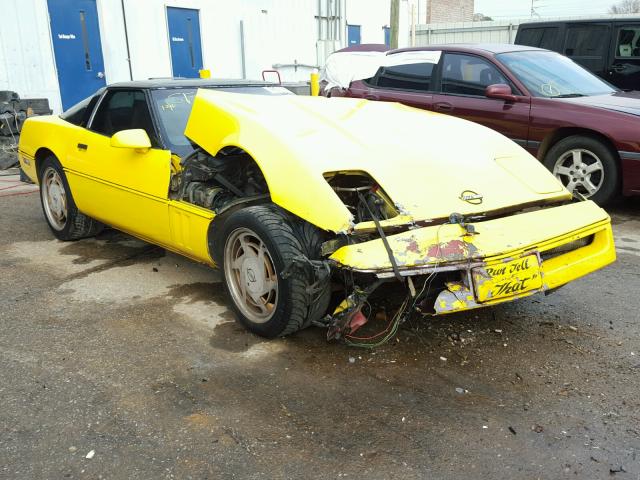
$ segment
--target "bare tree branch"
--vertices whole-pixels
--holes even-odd
[[[609,13],[614,14],[619,14],[640,13],[640,0],[622,0],[617,3],[613,5],[609,9]]]

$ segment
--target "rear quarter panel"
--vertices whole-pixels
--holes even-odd
[[[64,168],[67,160],[67,153],[74,139],[83,129],[63,120],[57,116],[41,116],[28,118],[22,128],[19,143],[19,158],[22,169],[31,180],[38,184],[36,158],[45,149],[51,151],[56,157]]]

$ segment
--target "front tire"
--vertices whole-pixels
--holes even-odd
[[[44,160],[39,172],[40,194],[41,203],[45,218],[52,232],[59,240],[70,241],[96,235],[104,228],[101,223],[79,212],[74,201],[62,167],[55,157],[51,156]]]
[[[574,135],[561,140],[552,147],[546,155],[543,163],[562,183],[571,193],[577,192],[603,206],[611,202],[617,195],[619,191],[620,177],[619,169],[615,154],[609,147],[597,139],[592,137],[580,135]]]
[[[308,243],[293,225],[293,220],[284,212],[274,206],[253,206],[234,212],[225,220],[217,237],[216,258],[223,272],[225,288],[231,300],[231,306],[239,322],[250,331],[258,335],[269,338],[288,335],[309,326],[311,322],[325,313],[330,293],[328,277],[322,281],[319,289],[315,287],[316,295],[312,291],[313,279],[306,267],[304,259],[310,258],[308,248],[316,246],[317,242]],[[287,273],[284,279],[282,273],[286,269]]]

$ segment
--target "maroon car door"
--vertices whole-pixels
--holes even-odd
[[[446,53],[444,57],[440,82],[440,93],[434,94],[433,105],[433,110],[442,113],[449,114],[484,125],[503,134],[523,147],[527,145],[531,105],[529,97],[520,96],[513,85],[497,67],[486,59],[480,56],[458,53]],[[486,98],[485,93],[486,87],[495,84],[508,84],[516,96],[515,101],[507,101],[500,99]]]
[[[374,100],[399,102],[414,107],[428,110],[432,110],[433,94],[433,74],[436,69],[436,64],[425,62],[421,63],[411,63],[381,67],[373,78],[364,81],[353,82],[348,95]]]

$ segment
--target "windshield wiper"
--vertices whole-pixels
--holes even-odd
[[[554,96],[551,98],[571,98],[582,97],[586,96],[586,95],[579,93],[566,93],[568,94],[563,94]]]

